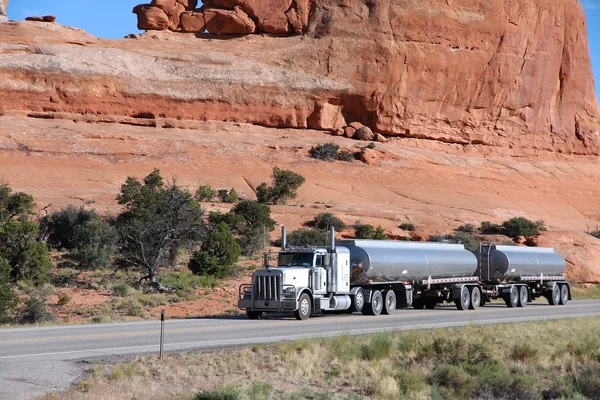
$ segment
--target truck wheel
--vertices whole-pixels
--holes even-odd
[[[561,290],[559,285],[555,284],[551,292],[548,293],[547,298],[550,305],[558,305],[560,304],[561,294]]]
[[[526,286],[521,286],[519,290],[519,298],[518,307],[524,307],[527,305],[529,297],[528,291]]]
[[[481,301],[481,291],[479,287],[477,286],[471,286],[473,287],[469,287],[470,295],[471,299],[469,307],[469,309],[476,309],[480,307]]]
[[[362,312],[363,308],[364,308],[365,302],[364,292],[362,288],[358,288],[354,296],[352,297],[351,302],[351,306],[350,310],[353,312]]]
[[[415,309],[419,309],[420,310],[424,308],[425,306],[425,302],[421,299],[413,299],[412,303],[412,307]]]
[[[393,314],[396,308],[396,298],[395,294],[393,290],[388,290],[386,291],[385,292],[385,298],[383,310],[383,314],[389,315]]]
[[[560,284],[560,304],[562,305],[566,305],[568,301],[569,293],[569,289],[567,285],[566,284],[562,284],[561,286]]]
[[[305,320],[309,318],[311,314],[312,308],[310,297],[307,293],[302,293],[299,299],[298,306],[298,310],[295,311],[294,314],[297,320]]]
[[[381,314],[384,304],[383,297],[380,291],[376,290],[377,291],[373,291],[370,303],[366,303],[362,313],[365,315],[372,315],[377,316]]]
[[[246,312],[249,319],[256,320],[261,319],[263,312],[259,311],[255,311],[247,310]]]
[[[469,309],[471,301],[471,295],[469,291],[468,287],[464,286],[461,289],[461,293],[459,298],[455,299],[454,300],[458,309],[461,310],[465,310]]]
[[[508,296],[504,297],[505,302],[508,307],[513,308],[518,306],[519,302],[519,297],[520,295],[518,286],[513,285]]]
[[[425,303],[425,308],[430,310],[435,309],[437,305],[437,301],[435,300],[430,300]]]

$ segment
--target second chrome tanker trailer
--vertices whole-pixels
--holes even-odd
[[[252,283],[240,286],[238,307],[246,311],[249,318],[256,319],[269,312],[293,312],[297,319],[305,320],[314,312],[340,311],[361,312],[366,315],[392,314],[395,309],[409,307],[434,309],[438,303],[453,302],[459,310],[475,309],[494,299],[502,298],[508,307],[523,307],[536,298],[545,297],[551,305],[566,304],[570,297],[570,288],[563,275],[566,265],[564,259],[550,248],[484,245],[474,252],[465,249],[463,245],[438,243],[379,240],[345,240],[335,241],[335,231],[330,229],[330,247],[287,246],[285,226],[282,230],[282,248],[278,255],[277,267],[271,267],[265,261],[265,268],[255,271],[252,276]]]

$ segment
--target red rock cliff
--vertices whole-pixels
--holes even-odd
[[[164,33],[147,33],[137,40],[106,41],[59,26],[43,26],[38,24],[8,23],[0,25],[0,93],[3,108],[244,121],[269,126],[332,129],[345,122],[361,121],[380,133],[466,144],[480,144],[581,154],[600,154],[599,115],[588,52],[584,14],[578,0],[346,0],[334,3],[323,0],[313,1],[305,35],[292,37],[240,36]]]

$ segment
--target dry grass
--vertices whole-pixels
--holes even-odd
[[[168,355],[162,364],[154,355],[108,366],[95,366],[87,377],[68,392],[45,395],[43,399],[113,399],[132,398],[155,399],[173,398],[178,399],[308,399],[419,399],[438,398],[519,399],[600,398],[600,318],[581,318],[528,323],[481,326],[406,332],[393,332],[364,336],[342,336],[331,339],[304,340],[229,350]]]

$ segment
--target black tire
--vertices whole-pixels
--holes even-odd
[[[529,295],[528,291],[527,286],[521,286],[519,289],[519,296],[518,307],[525,307],[527,304],[529,300]]]
[[[350,308],[351,312],[362,312],[363,309],[365,304],[365,299],[364,292],[362,288],[358,288],[355,294],[353,295],[351,299],[351,306]]]
[[[550,305],[558,305],[560,304],[561,296],[561,292],[560,285],[556,284],[555,284],[552,290],[548,292],[547,296],[546,296]]]
[[[425,305],[426,305],[424,301],[421,299],[413,299],[412,306],[413,308],[421,310],[424,309]]]
[[[460,297],[454,300],[456,304],[457,309],[461,310],[465,310],[469,309],[471,301],[471,297],[470,292],[467,286],[463,286],[461,289]]]
[[[247,310],[246,313],[249,319],[256,320],[257,320],[262,318],[263,312],[259,311],[255,311]]]
[[[384,301],[383,314],[389,315],[393,314],[396,308],[396,299],[395,292],[392,290],[389,290],[385,291]]]
[[[298,320],[305,320],[309,318],[312,312],[312,305],[310,297],[307,293],[302,293],[299,299],[298,304],[298,310],[294,311],[295,318]]]
[[[481,289],[477,286],[471,286],[470,288],[469,286],[470,296],[470,302],[469,309],[473,310],[479,308],[481,304],[482,300]]]
[[[437,304],[437,300],[430,300],[426,302],[425,303],[425,308],[430,310],[435,309],[438,303]]]
[[[518,306],[519,302],[519,297],[520,295],[518,286],[512,286],[509,294],[505,297],[504,298],[506,305],[510,308],[514,308]]]
[[[569,289],[568,285],[564,284],[560,285],[560,305],[566,305],[569,299]]]
[[[384,305],[384,301],[381,291],[376,290],[371,294],[371,303],[366,303],[363,309],[363,315],[371,315],[376,316],[380,315],[383,309]]]

